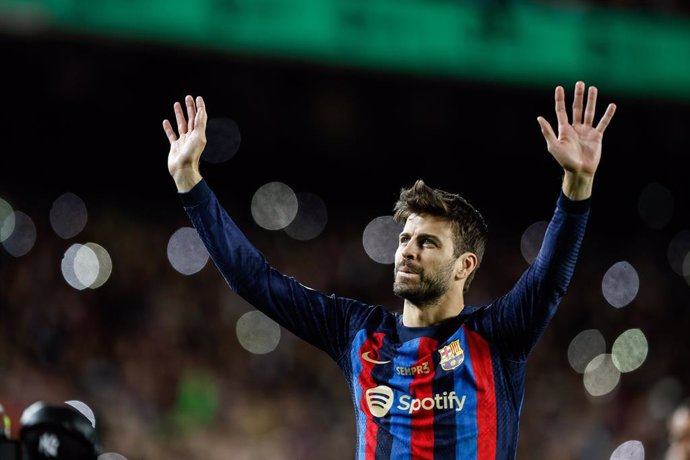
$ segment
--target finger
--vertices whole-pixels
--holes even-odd
[[[572,120],[573,124],[578,124],[582,123],[582,115],[584,94],[584,90],[585,86],[583,81],[576,82],[572,107],[573,113],[573,118]]]
[[[562,86],[557,86],[555,90],[555,110],[559,127],[568,124],[568,118],[565,106],[565,99],[564,90]]]
[[[541,128],[541,132],[547,142],[547,146],[557,142],[557,137],[553,129],[548,121],[543,118],[544,117],[538,116],[537,120]]]
[[[175,142],[177,139],[177,137],[175,133],[169,120],[165,119],[163,122],[163,128],[166,134],[168,139],[171,144]]]
[[[177,101],[174,105],[174,110],[176,118],[178,129],[180,136],[187,133],[187,123],[183,113],[181,104]]]
[[[607,108],[606,111],[597,125],[596,130],[603,134],[605,130],[609,124],[616,110],[616,106],[614,103],[610,103]]]
[[[196,110],[194,104],[194,100],[190,94],[185,97],[185,102],[187,111],[188,125],[188,132],[191,132],[194,128],[194,121],[196,114]]]
[[[197,108],[203,108],[205,111],[205,103],[202,97],[201,96],[197,96],[196,101]]]
[[[205,133],[207,118],[208,118],[203,99],[199,95],[196,99],[197,112],[195,120],[195,126],[199,129],[204,133]]]
[[[598,90],[595,86],[590,86],[588,90],[588,95],[586,107],[585,106],[584,123],[586,125],[592,125],[596,108],[596,102],[597,98]]]

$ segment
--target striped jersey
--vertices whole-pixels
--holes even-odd
[[[356,460],[411,459],[513,459],[516,455],[527,358],[553,316],[571,280],[588,218],[590,200],[571,201],[561,192],[538,255],[508,293],[483,306],[466,306],[458,316],[439,325],[427,327],[405,327],[400,313],[345,297],[323,294],[274,269],[234,223],[203,179],[190,192],[179,194],[185,209],[217,268],[232,290],[283,327],[327,353],[343,371],[351,393],[357,429]]]

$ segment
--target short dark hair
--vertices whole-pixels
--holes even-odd
[[[396,222],[404,225],[408,217],[412,214],[427,214],[446,219],[451,223],[453,232],[454,256],[458,257],[465,252],[473,252],[477,257],[477,265],[472,273],[468,276],[464,288],[464,292],[468,291],[471,282],[483,258],[488,238],[488,228],[482,215],[462,196],[437,189],[432,188],[425,184],[423,180],[419,179],[410,188],[402,188],[398,199],[394,207],[393,217]]]

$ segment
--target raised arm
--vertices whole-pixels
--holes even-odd
[[[168,156],[168,169],[175,182],[178,192],[182,193],[190,190],[202,179],[199,166],[201,156],[206,144],[206,134],[207,114],[202,96],[197,96],[195,100],[191,95],[187,95],[185,99],[187,118],[186,120],[182,106],[179,102],[174,102],[174,110],[179,134],[176,134],[169,120],[165,119],[163,123],[163,128],[170,143],[170,150]]]
[[[557,86],[555,90],[555,109],[558,125],[558,136],[554,131],[549,122],[540,116],[536,119],[541,127],[541,131],[546,141],[548,150],[564,170],[562,189],[565,195],[572,200],[583,200],[591,196],[594,176],[600,161],[601,156],[603,135],[615,112],[616,108],[615,104],[610,103],[600,121],[594,126],[594,121],[598,89],[591,85],[587,92],[587,100],[583,111],[585,88],[584,82],[578,81],[575,86],[574,98],[572,108],[572,120],[569,122],[565,104],[565,93],[562,86]]]

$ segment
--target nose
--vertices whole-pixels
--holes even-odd
[[[413,244],[410,243],[412,242],[407,242],[409,243],[402,247],[400,252],[403,259],[414,259],[416,254],[415,248]]]

